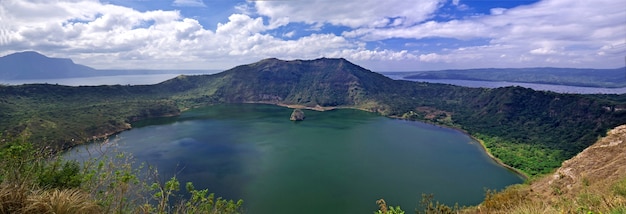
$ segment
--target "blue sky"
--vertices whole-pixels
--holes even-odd
[[[32,50],[54,57],[72,58],[75,62],[102,69],[136,68],[149,69],[223,69],[272,57],[283,59],[312,59],[322,57],[341,57],[375,71],[405,71],[495,67],[563,67],[614,68],[626,66],[626,2],[619,0],[413,0],[280,0],[264,1],[218,0],[60,0],[51,1],[31,0],[1,0],[0,5],[0,56],[20,51]]]

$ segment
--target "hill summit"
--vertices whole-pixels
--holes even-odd
[[[238,66],[214,75],[190,76],[183,76],[158,84],[168,91],[191,91],[195,93],[199,93],[203,96],[220,98],[219,102],[256,102],[288,105],[293,104],[302,105],[310,107],[317,106],[333,106],[338,107],[342,106],[371,107],[377,106],[376,97],[385,91],[386,86],[391,87],[395,82],[389,78],[361,67],[341,58],[337,59],[323,58],[311,60],[298,60],[286,61],[273,58],[269,58],[250,64]],[[373,111],[377,109],[367,109]]]
[[[76,64],[70,59],[64,58],[51,58],[34,51],[26,51],[11,54],[1,57],[0,58],[0,79],[10,80],[11,79],[49,79],[56,78],[79,77],[94,75],[93,74],[96,70],[87,66]]]

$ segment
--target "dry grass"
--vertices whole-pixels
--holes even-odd
[[[488,190],[486,193],[485,200],[482,204],[483,209],[488,211],[493,210],[499,210],[508,209],[524,202],[528,200],[529,190],[521,185],[510,186],[506,191],[499,192]]]
[[[27,202],[28,189],[23,186],[25,185],[18,185],[0,184],[0,214],[5,214],[16,213],[20,212]]]
[[[564,213],[609,213],[622,214],[626,213],[626,126],[620,126],[610,131],[608,135],[573,158],[564,162],[562,167],[557,170],[553,175],[548,175],[534,180],[528,184],[510,187],[499,193],[487,192],[485,200],[481,205],[464,210],[464,213],[517,213],[521,214]]]
[[[385,201],[383,200],[385,199],[380,199],[376,201],[376,204],[379,206],[379,210],[383,213],[387,213],[387,206]]]
[[[69,189],[61,190],[55,189],[46,191],[40,190],[34,190],[31,188],[26,188],[25,185],[14,185],[2,184],[0,187],[0,214],[31,213],[53,213],[57,214],[92,213],[101,213],[100,208],[88,193],[75,189]]]
[[[91,197],[89,194],[77,189],[66,189],[62,190],[54,189],[55,190],[44,191],[40,193],[30,195],[27,200],[28,204],[24,208],[24,213],[44,213],[67,214],[80,214],[101,213],[100,208]]]
[[[530,192],[530,186],[526,185],[520,187],[510,188],[498,193],[488,195],[485,202],[478,206],[466,209],[461,213],[500,214],[542,214],[565,213],[610,213],[621,214],[626,213],[626,197],[616,194],[611,194],[611,191],[606,189],[603,190],[599,189],[585,190],[573,197],[567,196],[560,196],[546,197]]]

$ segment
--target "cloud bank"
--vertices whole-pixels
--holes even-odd
[[[230,14],[224,21],[208,26],[197,17],[187,17],[179,10],[148,10],[144,11],[94,0],[67,0],[49,1],[27,0],[2,0],[0,4],[0,56],[17,51],[34,50],[51,56],[71,58],[80,63],[99,68],[154,68],[221,69],[270,57],[286,59],[306,59],[322,57],[343,57],[375,70],[412,70],[489,67],[583,67],[612,68],[624,66],[626,51],[626,3],[616,0],[580,1],[558,0],[544,0],[534,4],[508,8],[492,8],[488,14],[478,14],[450,20],[440,20],[436,17],[447,3],[459,10],[467,10],[469,6],[461,0],[385,1],[331,1],[327,0],[291,1],[260,1],[240,2],[234,6],[241,12]],[[174,0],[172,7],[209,7],[201,0]],[[436,48],[426,41],[441,40],[458,42],[455,47]]]

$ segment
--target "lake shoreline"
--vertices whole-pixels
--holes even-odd
[[[439,127],[446,128],[458,131],[468,136],[473,140],[480,144],[480,146],[484,152],[491,159],[499,165],[513,172],[518,175],[518,176],[524,180],[526,180],[530,179],[530,177],[522,171],[509,165],[508,165],[501,160],[490,153],[483,140],[480,139],[468,133],[467,131],[457,127],[446,126],[444,125],[432,123],[425,121],[411,120],[397,116],[387,116],[387,117],[395,119],[411,121],[420,122],[432,125]]]
[[[522,171],[507,164],[490,153],[483,141],[474,136],[473,136],[466,131],[457,127],[446,126],[440,124],[430,123],[426,121],[411,120],[397,116],[384,116],[390,118],[424,123],[440,127],[452,129],[461,132],[480,144],[480,146],[487,156],[499,165],[515,173],[524,180],[531,178]],[[293,109],[297,108],[323,112],[324,111],[329,111],[337,109],[352,109],[364,111],[369,112],[373,112],[366,109],[359,108],[352,106],[334,106],[330,107],[317,105],[313,107],[303,105],[295,104],[288,104],[273,102],[244,102],[244,104],[262,104],[273,105]],[[99,139],[105,139],[109,137],[120,133],[124,131],[127,131],[134,128],[129,124],[124,124],[127,126],[121,127],[117,127],[121,129],[115,131],[102,134],[94,137],[87,141],[93,141]],[[195,109],[193,108],[189,108],[185,109],[182,109],[176,114],[165,115],[142,119],[148,119],[162,117],[172,117],[177,116],[188,110]],[[85,142],[70,146],[70,148],[62,149],[65,150],[70,149],[72,147],[87,143]]]
[[[384,116],[389,118],[396,119],[411,121],[420,122],[440,127],[447,128],[459,131],[468,136],[479,144],[482,149],[487,156],[499,165],[513,172],[525,181],[531,178],[522,171],[509,165],[505,163],[501,160],[490,153],[483,140],[480,139],[468,133],[467,131],[457,127],[446,126],[440,124],[430,123],[426,121],[410,120],[397,116]],[[314,107],[307,106],[294,104],[274,103],[270,102],[250,102],[248,103],[269,104],[293,109],[297,108],[300,109],[304,109],[318,111],[326,111],[338,109],[354,109],[363,111],[372,112],[366,109],[359,108],[346,106],[342,107],[326,107],[318,105]]]
[[[519,176],[525,180],[529,180],[527,179],[531,178],[522,171],[509,165],[508,165],[498,158],[491,154],[485,144],[483,140],[476,138],[476,137],[469,134],[468,135],[466,131],[465,133],[480,144],[482,149],[483,149],[488,156],[498,164],[514,172]]]

